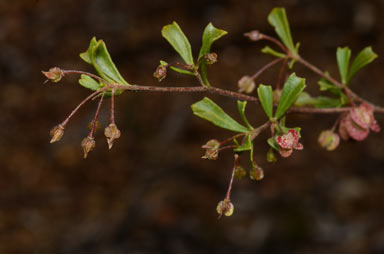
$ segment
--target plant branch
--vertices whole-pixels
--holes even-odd
[[[93,137],[93,136],[95,132],[96,127],[99,114],[102,103],[105,93],[105,92],[104,90],[98,104],[97,109],[95,113],[94,118],[92,122],[92,126],[91,130],[89,134],[89,137]]]
[[[264,66],[253,75],[252,74],[251,79],[255,80],[255,79],[265,71],[271,67],[284,59],[286,58],[278,58],[274,60]]]

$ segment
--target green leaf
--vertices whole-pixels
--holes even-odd
[[[268,139],[267,142],[271,148],[272,147],[274,150],[278,151],[279,150],[279,146],[275,140],[274,137],[272,137]]]
[[[211,23],[209,23],[204,30],[202,38],[202,46],[201,46],[198,58],[198,62],[199,62],[201,61],[200,69],[201,69],[201,74],[203,81],[206,86],[210,86],[207,75],[207,64],[206,62],[200,60],[205,56],[205,55],[210,53],[212,44],[223,36],[227,34],[227,32],[223,30],[215,28]]]
[[[297,55],[297,51],[294,44],[292,39],[289,25],[285,9],[283,8],[274,8],[268,16],[268,22],[274,27],[276,32],[284,44],[289,50],[293,55]]]
[[[93,65],[92,64],[92,53],[93,49],[97,43],[96,37],[93,37],[90,42],[89,48],[84,52],[80,54],[81,59],[82,59],[89,64]]]
[[[214,42],[219,39],[223,36],[227,34],[227,31],[226,31],[219,29],[218,29],[211,24],[213,23],[209,23],[205,28],[203,33],[202,40],[202,46],[201,46],[198,58],[198,61],[205,55],[210,53],[211,47]]]
[[[179,26],[176,22],[172,22],[174,23],[167,25],[163,27],[161,32],[163,37],[166,39],[182,58],[185,62],[185,63],[189,65],[193,65],[194,64],[192,54],[191,46],[187,38]]]
[[[267,54],[280,58],[285,58],[286,56],[285,54],[280,52],[276,51],[270,47],[269,46],[265,46],[261,51],[263,53]]]
[[[123,78],[117,69],[111,58],[104,41],[101,40],[100,39],[94,47],[92,53],[92,62],[95,68],[98,72],[100,76],[108,81],[113,82],[115,82],[124,85],[129,85]]]
[[[318,108],[333,108],[342,106],[342,101],[341,103],[340,99],[323,96],[313,97],[308,94],[309,93],[303,92],[298,96],[298,97],[295,102],[294,105],[300,107],[309,105]]]
[[[258,96],[259,99],[264,111],[270,120],[273,116],[273,96],[272,87],[261,84],[260,84],[257,90]]]
[[[306,79],[297,77],[295,73],[292,73],[288,78],[283,87],[279,103],[275,113],[275,116],[278,120],[281,116],[282,117],[299,95],[304,89],[306,85],[305,84],[305,80]]]
[[[249,130],[253,130],[253,128],[249,123],[245,115],[245,110],[247,103],[247,101],[239,101],[238,99],[237,104],[239,113],[243,121],[248,128]]]
[[[80,54],[80,57],[86,62],[92,65],[96,70],[100,76],[108,82],[114,83],[118,83],[122,85],[129,85],[129,83],[124,80],[117,69],[110,56],[105,44],[102,40],[97,41],[94,36],[91,41],[88,50]]]
[[[320,86],[320,91],[329,91],[334,94],[339,95],[343,88],[338,87],[328,80],[324,78],[322,78],[318,81],[318,85]],[[326,71],[326,75],[328,76],[328,74]]]
[[[348,99],[346,95],[344,93],[342,88],[336,86],[328,80],[324,78],[321,78],[318,82],[319,87],[320,85],[320,91],[328,91],[335,95],[339,96],[339,105],[338,103],[337,107],[340,107],[347,104],[348,103]],[[327,71],[326,74],[328,75]]]
[[[192,75],[196,75],[191,71],[179,68],[174,66],[170,66],[170,70],[171,69],[176,72],[183,74]]]
[[[251,140],[251,135],[247,135],[247,136],[243,144],[240,146],[234,149],[234,152],[239,152],[248,151],[252,149],[253,149],[253,142]]]
[[[192,110],[195,115],[200,117],[209,121],[215,125],[222,128],[237,132],[249,132],[249,129],[242,125],[237,122],[224,112],[222,108],[221,108],[211,100],[207,97],[203,97],[205,98],[191,105]]]
[[[102,85],[94,79],[90,77],[87,75],[82,74],[81,77],[78,82],[79,82],[79,84],[86,88],[90,89],[91,90],[96,91],[102,87]]]
[[[339,71],[341,79],[343,84],[345,84],[347,83],[348,71],[350,61],[351,51],[348,47],[341,48],[339,47],[338,46],[336,54]]]
[[[360,52],[356,57],[352,63],[349,71],[347,79],[347,83],[349,83],[349,82],[354,75],[362,68],[366,65],[372,62],[372,61],[378,57],[378,55],[377,54],[373,52],[372,48],[369,46],[360,51]]]

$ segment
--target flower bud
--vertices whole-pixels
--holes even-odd
[[[115,124],[111,123],[110,125],[105,128],[104,133],[107,139],[107,141],[109,149],[111,149],[113,145],[115,139],[118,139],[120,137],[121,133],[120,131]]]
[[[249,94],[253,92],[255,88],[255,84],[253,79],[249,76],[244,76],[238,81],[239,93],[244,92]]]
[[[253,41],[257,41],[263,39],[263,35],[257,30],[253,30],[253,31],[248,32],[243,35],[249,38],[249,39]]]
[[[62,137],[64,133],[64,127],[60,124],[56,126],[51,129],[50,134],[51,138],[50,143],[53,143],[59,141]]]
[[[216,62],[217,62],[217,54],[213,52],[212,53],[206,54],[204,57],[206,61],[207,64],[212,64]]]
[[[206,143],[206,144],[201,147],[205,149],[206,149],[205,154],[206,155],[202,156],[203,159],[216,160],[218,157],[218,150],[220,146],[220,142],[218,140],[214,139],[210,140]]]
[[[153,74],[154,77],[158,79],[159,83],[160,82],[166,77],[167,71],[167,67],[164,65],[160,64],[157,68],[155,72]]]
[[[246,176],[246,170],[241,166],[237,166],[235,169],[234,176],[235,178],[240,179],[241,179]]]
[[[50,71],[46,72],[42,71],[42,72],[48,79],[49,80],[55,83],[59,82],[62,78],[64,76],[64,72],[59,68],[58,67],[54,67],[50,69],[48,70]]]
[[[339,144],[340,140],[340,139],[339,135],[335,133],[331,130],[324,130],[326,131],[322,131],[319,136],[318,141],[321,147],[325,148],[326,150],[331,151],[335,150]]]
[[[267,153],[267,161],[270,162],[276,162],[277,160],[277,159],[276,155],[273,149],[271,147]]]
[[[264,177],[264,172],[262,168],[260,167],[255,167],[251,169],[249,173],[250,179],[259,181],[263,179]]]
[[[234,207],[232,203],[231,203],[229,199],[224,199],[224,200],[219,202],[216,209],[220,217],[224,214],[226,216],[230,216],[232,215],[234,211]]]
[[[84,158],[87,158],[88,153],[95,147],[95,142],[93,137],[87,136],[89,137],[84,138],[81,143],[82,149],[83,147],[84,154]]]

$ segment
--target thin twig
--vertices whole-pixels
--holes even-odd
[[[256,78],[260,75],[265,71],[274,65],[283,60],[283,58],[278,58],[274,60],[264,66],[253,75],[252,74],[251,79],[256,80]]]
[[[105,91],[103,92],[98,104],[97,109],[95,113],[94,118],[92,122],[92,125],[91,130],[89,134],[89,137],[93,137],[93,136],[95,132],[96,127],[99,114],[102,103],[105,93]]]

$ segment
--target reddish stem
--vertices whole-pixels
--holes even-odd
[[[265,71],[274,65],[283,60],[283,58],[278,58],[274,60],[264,66],[253,75],[252,74],[251,79],[255,80],[255,79]]]
[[[93,120],[92,123],[91,132],[90,130],[89,137],[91,137],[92,138],[95,132],[96,125],[98,118],[101,106],[105,93],[105,90],[102,94],[102,95],[98,104],[96,112]]]

